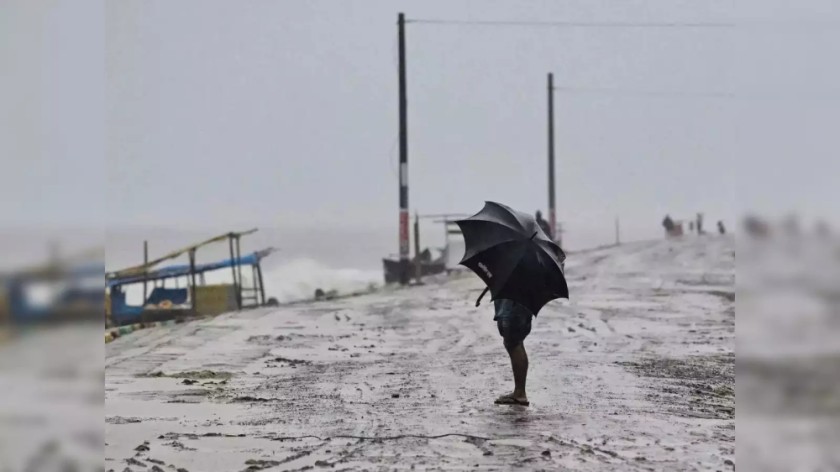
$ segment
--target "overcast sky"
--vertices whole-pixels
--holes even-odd
[[[783,213],[792,210],[831,217],[836,205],[838,90],[838,7],[834,1],[785,2],[677,1],[305,1],[162,1],[63,2],[2,2],[0,55],[6,77],[0,85],[0,152],[11,171],[2,173],[3,217],[9,224],[145,225],[218,228],[232,225],[368,227],[397,232],[397,81],[396,16],[401,10],[411,19],[618,22],[738,22],[738,28],[584,28],[460,26],[412,23],[407,28],[410,208],[423,213],[478,211],[484,200],[498,200],[529,212],[546,207],[546,73],[554,72],[557,86],[618,90],[556,92],[557,215],[568,227],[569,239],[610,238],[614,215],[632,236],[658,236],[659,222],[666,211],[681,219],[703,210],[709,220],[733,221],[744,208]]]

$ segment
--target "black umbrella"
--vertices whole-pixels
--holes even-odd
[[[554,299],[568,297],[568,289],[563,270],[565,255],[561,249],[540,227],[535,218],[501,204],[488,201],[480,212],[469,218],[457,221],[465,240],[465,254],[460,263],[475,272],[486,284],[494,299],[508,299],[523,305],[536,315],[545,304]]]

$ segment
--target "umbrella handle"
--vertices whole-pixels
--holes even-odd
[[[474,306],[478,307],[480,305],[480,301],[489,290],[489,286],[487,286],[480,295],[476,301],[476,305]]]

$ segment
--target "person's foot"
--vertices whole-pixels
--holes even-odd
[[[526,396],[524,395],[505,394],[497,398],[494,403],[502,405],[514,405],[529,406],[529,402]]]

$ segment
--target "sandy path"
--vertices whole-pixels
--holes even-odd
[[[494,397],[513,388],[509,366],[492,318],[492,305],[473,306],[481,287],[473,276],[401,291],[302,306],[230,314],[207,320],[141,331],[109,343],[106,356],[106,469],[156,470],[303,470],[323,467],[342,470],[443,469],[509,470],[513,465],[530,470],[718,470],[734,469],[734,245],[732,239],[711,238],[678,242],[639,243],[573,255],[567,267],[573,301],[554,302],[542,311],[526,344],[532,362],[529,383],[530,408],[492,405]]]

